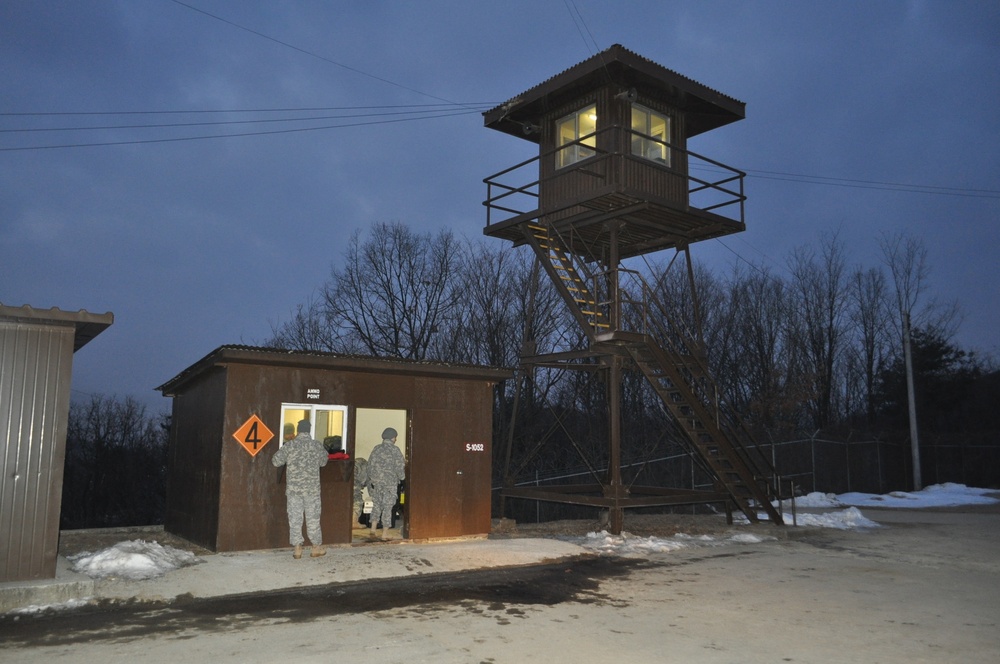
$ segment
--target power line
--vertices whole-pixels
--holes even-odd
[[[408,104],[318,107],[274,108],[250,109],[178,109],[156,110],[112,111],[42,111],[0,112],[0,117],[8,116],[13,117],[81,116],[147,115],[196,114],[276,113],[281,112],[326,112],[344,110],[358,110],[363,109],[374,110],[411,108],[416,109],[429,109],[456,106],[466,108],[474,107],[487,110],[496,106],[498,102],[478,102],[456,103],[449,102],[438,104]]]
[[[584,42],[586,47],[590,50],[592,54],[600,50],[595,39],[578,8],[573,0],[564,0],[564,4],[572,19],[580,35]],[[586,40],[589,34],[590,41]],[[586,35],[583,33],[586,29]]]
[[[430,98],[450,104],[455,105],[453,101],[421,91],[364,71],[294,45],[226,19],[179,0],[171,0],[176,4],[185,8],[249,33],[311,57],[374,80]]]
[[[210,135],[175,137],[152,139],[142,139],[83,143],[0,148],[0,152],[6,152],[40,150],[131,145],[162,143],[229,138],[298,133],[302,132],[396,123],[472,114],[478,112],[461,110],[414,118],[406,118],[310,127],[253,132],[247,132]]]
[[[747,173],[756,178],[791,181],[803,183],[856,188],[981,198],[1000,198],[1000,191],[995,190],[960,188],[860,180],[789,173],[785,172],[747,169]],[[176,4],[236,28],[309,56],[370,78],[434,99],[451,104],[455,103],[436,96],[411,88],[347,65],[252,29],[198,8],[180,0],[171,0]],[[597,42],[574,0],[564,0],[564,5],[569,13],[582,39],[589,48],[591,43],[597,49]]]
[[[1000,190],[951,187],[906,183],[897,183],[801,174],[787,173],[760,170],[746,169],[749,177],[774,180],[842,187],[891,191],[971,197],[976,198],[1000,198]]]
[[[470,104],[460,105],[459,110],[450,104],[321,107],[294,109],[260,109],[124,111],[14,112],[0,113],[0,117],[5,116],[89,116],[211,114],[259,113],[397,109],[393,112],[363,113],[326,116],[146,124],[0,129],[0,133],[29,133],[106,130],[185,128],[212,126],[246,125],[285,122],[303,122],[363,117],[374,118],[404,115],[409,117],[265,131],[161,138],[11,147],[0,147],[0,152],[6,152],[147,144],[271,135],[385,124],[472,114],[493,107],[490,103],[478,104],[479,108],[468,109]],[[754,169],[745,169],[748,177],[816,185],[990,199],[1000,199],[1000,191],[996,190],[867,180]],[[716,170],[691,166],[692,170]],[[408,111],[398,109],[422,109]]]
[[[340,115],[308,116],[301,117],[209,121],[147,124],[80,126],[18,128],[0,129],[0,133],[27,133],[108,130],[195,127],[198,126],[216,126],[295,122],[340,119],[348,119],[360,117],[383,117],[404,115],[415,116],[408,119],[420,119],[424,117],[438,117],[434,113],[439,113],[444,110],[443,105],[437,105],[432,109],[409,111],[399,111],[372,113],[356,113]],[[456,115],[467,111],[455,111]],[[208,111],[215,114],[221,111]],[[368,107],[357,107],[363,109]]]
[[[1000,190],[952,187],[935,185],[856,179],[751,169],[747,168],[743,170],[749,178],[782,181],[829,186],[864,189],[956,196],[993,199],[1000,198]],[[725,173],[721,169],[691,165],[688,170],[698,170],[716,173]]]

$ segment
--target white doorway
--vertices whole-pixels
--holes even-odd
[[[407,410],[388,409],[356,408],[355,413],[354,459],[357,464],[363,459],[366,461],[374,447],[382,442],[382,433],[387,428],[394,428],[397,433],[397,444],[407,462],[407,476],[409,455],[407,446],[408,434]],[[406,492],[401,490],[398,505],[400,511],[401,519],[389,537],[400,538],[405,536],[405,505],[407,498]],[[368,535],[368,527],[361,523],[354,523],[353,539],[358,542]],[[365,489],[363,499],[369,501],[371,497]]]

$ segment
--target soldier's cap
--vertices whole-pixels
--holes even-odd
[[[397,431],[393,428],[389,427],[384,430],[382,434],[382,440],[389,440],[393,439],[397,437]]]
[[[297,427],[297,432],[301,434],[302,433],[311,433],[311,422],[307,419],[303,419],[298,422]]]

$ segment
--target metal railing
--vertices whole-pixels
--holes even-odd
[[[744,185],[745,173],[715,160],[617,125],[613,125],[514,165],[484,179],[487,189],[487,196],[483,204],[487,209],[487,227],[521,215],[539,214],[540,190],[553,180],[577,171],[607,182],[622,182],[624,162],[631,160],[653,168],[665,178],[684,178],[687,182],[687,203],[690,207],[707,212],[728,211],[736,206],[737,211],[727,216],[742,223],[744,218]],[[554,169],[552,175],[542,180],[539,174],[541,164],[547,160],[555,166],[558,153],[583,146],[593,155],[561,168]],[[647,143],[660,145],[669,157],[660,161],[633,154],[630,146],[633,136]],[[695,176],[693,170],[705,171],[717,175]],[[611,150],[603,148],[602,144],[622,146]],[[503,218],[495,219],[497,212]]]

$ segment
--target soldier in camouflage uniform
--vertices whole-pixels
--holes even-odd
[[[379,520],[383,525],[383,539],[392,524],[392,511],[397,499],[398,483],[405,478],[405,462],[402,452],[396,447],[397,431],[392,428],[386,428],[382,435],[382,442],[375,446],[368,459],[368,469],[369,484],[373,505],[370,524],[372,537],[374,538]]]
[[[369,481],[367,466],[367,460],[359,457],[355,460],[354,471],[353,498],[353,513],[354,519],[352,527],[356,528],[363,513],[364,505],[364,499],[363,492]]]
[[[321,508],[321,496],[319,468],[327,464],[328,454],[321,443],[310,436],[311,426],[309,419],[302,419],[297,426],[298,434],[279,449],[272,458],[272,463],[275,467],[286,466],[286,500],[291,544],[294,548],[293,558],[301,559],[304,540],[302,530],[303,515],[309,540],[312,546],[311,557],[318,557],[326,554],[322,541],[322,534],[320,522]]]

